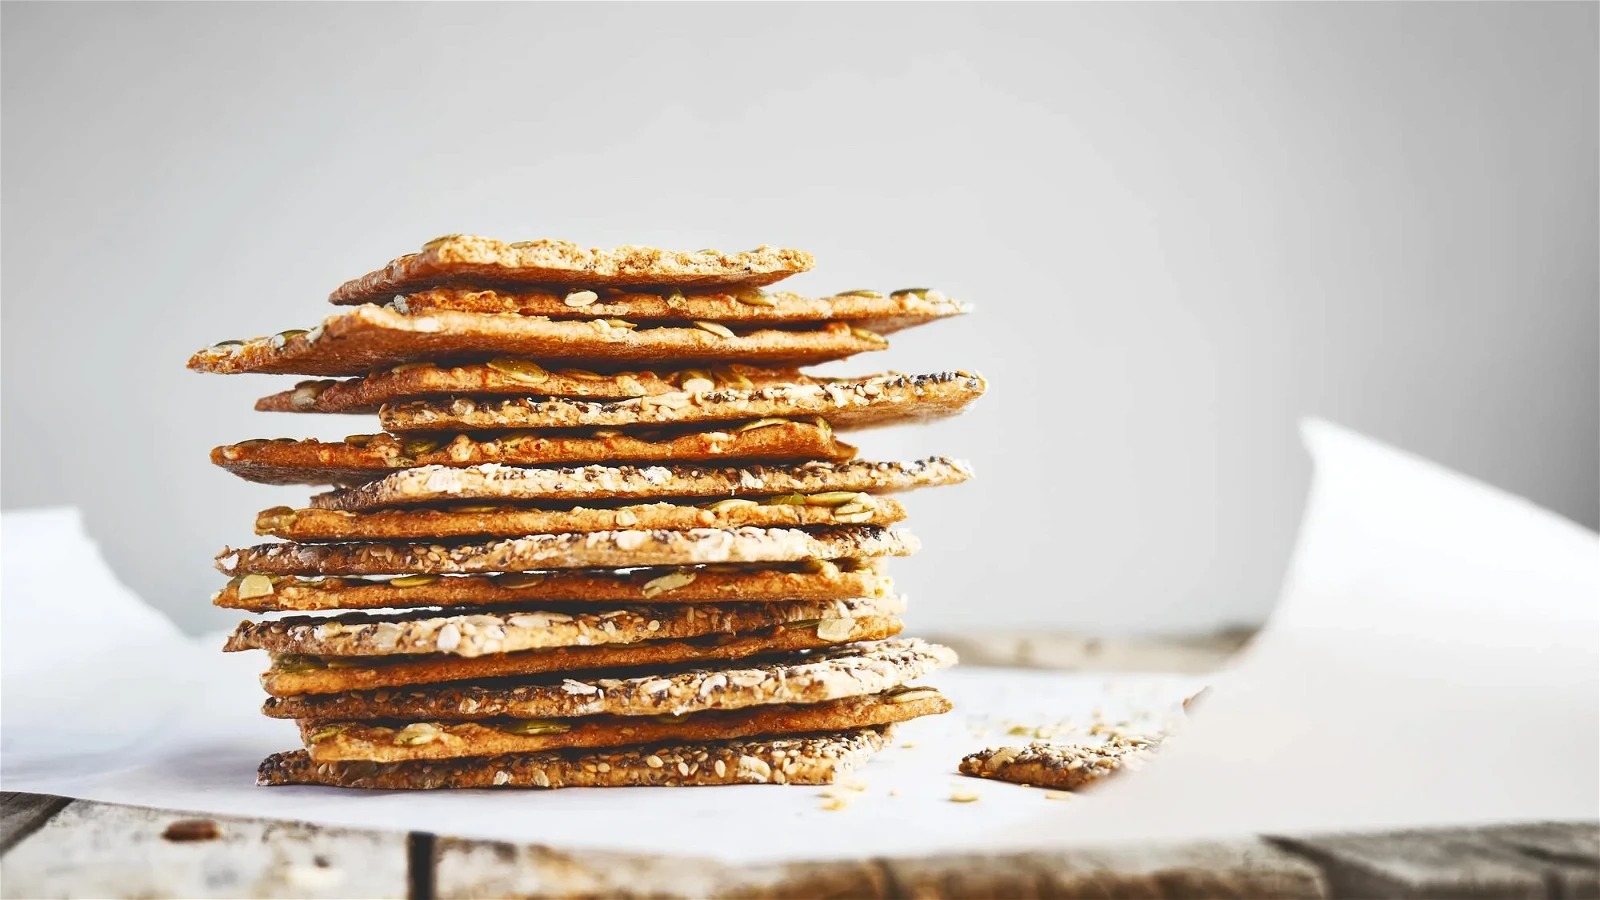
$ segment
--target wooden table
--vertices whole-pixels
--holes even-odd
[[[351,897],[469,898],[484,897],[1042,898],[1111,897],[1445,897],[1600,898],[1600,822],[1544,823],[1377,834],[1260,837],[1240,841],[1110,847],[1047,852],[737,866],[700,859],[569,851],[428,834],[327,828],[303,823],[206,816],[15,793],[0,796],[0,898],[84,897],[206,897],[210,898]],[[1024,635],[951,640],[970,663],[1064,668],[1206,671],[1249,637],[1235,633],[1158,647],[1149,643]]]
[[[221,898],[367,897],[454,898],[500,897],[1033,898],[1122,897],[1486,897],[1561,898],[1600,897],[1600,823],[1546,823],[1382,834],[1260,838],[1240,841],[1084,849],[1043,853],[735,866],[704,860],[561,850],[413,833],[348,830],[306,824],[223,817],[190,818],[179,813],[15,793],[0,795],[0,896],[11,898],[76,897],[198,897]]]

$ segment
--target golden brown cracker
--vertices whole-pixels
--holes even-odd
[[[540,397],[454,397],[408,400],[381,407],[380,426],[390,432],[484,431],[488,430],[701,425],[708,422],[739,422],[738,431],[774,427],[792,417],[820,418],[836,429],[862,429],[909,422],[923,422],[956,415],[984,393],[986,385],[982,377],[958,370],[911,376],[895,374],[806,385],[782,385],[750,389],[676,393],[606,402]]]
[[[766,369],[736,364],[694,369],[600,373],[568,368],[547,369],[532,360],[498,356],[483,363],[444,365],[424,361],[404,364],[361,377],[340,381],[328,379],[299,382],[294,388],[257,400],[257,411],[302,412],[350,414],[376,413],[383,404],[393,400],[446,395],[525,395],[533,392],[543,396],[612,400],[668,394],[686,390],[745,389],[782,384],[810,384],[818,381],[793,369]]]
[[[551,533],[586,533],[627,529],[658,530],[754,527],[821,527],[843,524],[889,525],[904,519],[905,509],[895,500],[860,493],[838,492],[826,495],[788,495],[748,499],[730,498],[699,504],[662,502],[598,508],[539,509],[514,506],[475,506],[462,504],[444,508],[402,508],[360,513],[334,510],[278,507],[258,513],[255,533],[303,542],[416,540],[435,538],[474,538]]]
[[[522,285],[556,285],[588,287],[675,286],[706,289],[734,286],[770,284],[811,268],[815,260],[800,250],[762,246],[750,251],[726,252],[711,249],[687,252],[637,246],[588,249],[567,241],[546,239],[508,243],[480,236],[453,234],[428,241],[419,252],[400,256],[381,269],[344,283],[329,296],[332,304],[359,304],[390,296],[444,285],[493,286]]]
[[[702,711],[788,703],[813,703],[884,692],[901,686],[957,661],[951,649],[912,638],[862,643],[777,657],[738,661],[715,666],[665,667],[595,673],[583,678],[546,676],[533,679],[504,679],[334,694],[267,698],[262,711],[268,717],[317,721],[348,720],[458,720],[492,718],[564,718],[601,714],[622,716],[681,715]]]
[[[409,656],[440,653],[463,658],[569,646],[588,646],[693,637],[722,632],[735,633],[806,623],[826,639],[845,640],[853,631],[853,619],[893,615],[903,610],[903,600],[893,595],[883,597],[814,602],[806,601],[736,604],[676,604],[652,607],[628,607],[566,612],[554,609],[401,612],[376,614],[355,612],[334,616],[292,616],[274,620],[242,622],[228,638],[223,649],[230,652],[254,649],[324,657]]]
[[[614,289],[596,291],[594,299],[562,291],[512,291],[449,289],[425,290],[393,298],[388,305],[404,314],[423,315],[445,310],[542,316],[557,318],[578,316],[609,317],[635,322],[704,320],[728,323],[797,324],[821,321],[847,321],[884,334],[970,312],[969,306],[948,298],[937,290],[914,288],[885,293],[859,289],[825,297],[805,297],[785,291],[768,291],[753,287],[742,290],[685,294],[674,289],[645,292]]]
[[[735,562],[748,563],[911,555],[919,548],[916,538],[908,532],[858,524],[810,531],[786,528],[750,528],[596,532],[588,534],[540,534],[483,543],[452,544],[362,543],[312,544],[276,543],[238,549],[226,548],[217,556],[217,569],[228,575],[374,575],[415,573],[460,574],[528,571],[555,568],[610,568]]]
[[[361,510],[429,503],[511,501],[515,502],[580,501],[707,497],[741,497],[792,493],[813,494],[848,491],[882,494],[903,492],[922,487],[958,484],[972,477],[970,465],[944,456],[911,461],[829,463],[816,461],[795,465],[756,465],[721,468],[682,465],[660,466],[513,467],[494,464],[460,468],[432,466],[399,471],[357,487],[313,495],[311,506],[330,509]]]
[[[243,576],[236,576],[211,599],[219,607],[261,612],[471,606],[561,602],[655,602],[694,603],[761,602],[777,600],[827,600],[885,596],[893,587],[882,558],[748,565],[732,564],[626,569],[567,569],[493,575],[444,576],[416,575],[387,580],[345,577],[262,576],[243,589]]]
[[[256,439],[212,449],[211,461],[245,479],[261,483],[322,485],[369,481],[400,468],[433,465],[464,467],[492,463],[515,465],[553,465],[620,460],[644,462],[699,461],[722,459],[775,460],[819,459],[841,461],[853,458],[856,448],[836,439],[826,422],[787,421],[767,427],[742,431],[735,428],[671,434],[631,433],[605,430],[555,433],[519,432],[480,436],[435,434],[397,438],[387,434],[353,435],[340,442],[282,439]]]
[[[765,736],[802,734],[885,725],[949,711],[951,704],[934,688],[918,687],[810,704],[788,704],[702,712],[681,716],[589,716],[567,719],[496,719],[477,721],[367,723],[354,721],[300,723],[302,738],[314,762],[363,760],[384,763],[411,760],[493,756],[573,748],[590,748],[665,742],[704,742]]]
[[[576,321],[512,315],[496,315],[443,311],[424,316],[407,316],[383,307],[365,305],[331,316],[310,330],[292,329],[272,336],[221,342],[193,353],[188,368],[218,374],[263,373],[321,376],[359,376],[405,363],[424,361],[480,361],[503,356],[535,359],[544,364],[607,370],[736,362],[767,366],[795,366],[842,359],[857,353],[886,349],[889,341],[870,330],[834,321],[808,328],[741,330],[713,323],[631,328],[613,325],[602,319]]]
[[[476,657],[471,659],[435,656],[326,659],[290,654],[275,654],[271,668],[261,676],[261,684],[269,695],[317,694],[567,671],[581,671],[735,659],[893,637],[904,627],[897,617],[868,617],[856,619],[850,636],[839,640],[820,636],[813,623],[799,623],[740,634],[720,634],[685,640],[654,640],[631,644],[573,647]]]
[[[1066,744],[1035,742],[1025,747],[1010,746],[988,749],[963,757],[958,770],[966,775],[1063,790],[1073,790],[1125,768],[1138,768],[1156,747],[1156,741],[1113,735],[1102,743]]]
[[[264,786],[311,784],[367,789],[398,790],[424,789],[610,787],[658,786],[669,787],[750,784],[826,785],[847,776],[869,760],[892,737],[892,725],[831,733],[690,744],[651,745],[618,749],[551,751],[494,757],[382,764],[369,762],[313,763],[305,749],[274,754],[261,762],[256,783]]]

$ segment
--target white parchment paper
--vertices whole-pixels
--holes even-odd
[[[955,714],[912,722],[857,778],[865,785],[842,811],[826,809],[818,788],[758,786],[672,790],[376,792],[253,786],[254,767],[264,755],[296,745],[293,725],[259,716],[261,654],[220,654],[220,636],[191,640],[114,580],[71,509],[7,512],[0,538],[0,788],[220,814],[289,818],[335,824],[745,861],[1009,849],[1156,837],[1598,816],[1600,744],[1600,545],[1593,534],[1524,503],[1329,425],[1306,428],[1317,475],[1284,598],[1265,632],[1215,686],[1198,712],[1150,766],[1069,801],[1050,800],[1038,789],[958,778],[958,758],[985,745],[1027,742],[1012,726],[1087,725],[1097,714],[1153,727],[1196,682],[1167,676],[1104,676],[959,667],[931,678],[958,704]],[[952,787],[978,791],[978,802],[952,802]]]

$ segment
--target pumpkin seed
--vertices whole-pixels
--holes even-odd
[[[895,703],[907,703],[919,700],[935,698],[940,696],[939,692],[933,688],[919,687],[901,687],[888,692],[885,697],[888,702]]]
[[[735,333],[726,326],[720,323],[700,320],[695,320],[693,324],[702,330],[719,336],[725,338],[731,339],[736,337]]]
[[[348,435],[343,439],[345,444],[357,447],[365,447],[379,435],[373,434],[355,434]]]
[[[219,341],[212,345],[213,348],[217,348],[229,346],[243,346],[244,342],[239,340],[233,340],[229,340]]]
[[[485,364],[491,369],[518,383],[527,384],[538,384],[548,380],[550,374],[539,365],[530,361],[511,357],[496,357]]]
[[[739,498],[727,498],[705,505],[704,508],[713,512],[720,513],[739,508],[754,508],[761,505],[755,501]]]
[[[404,575],[390,579],[387,584],[392,587],[402,588],[427,585],[435,583],[441,580],[441,575],[429,573]]]
[[[752,289],[737,292],[733,295],[736,300],[742,304],[761,307],[775,308],[778,304],[776,300],[759,289]]]
[[[338,725],[322,728],[311,735],[308,740],[312,743],[318,743],[334,736],[343,731],[346,726]]]
[[[856,326],[851,326],[850,330],[852,334],[859,338],[877,343],[888,343],[886,338],[879,334],[870,330]]]
[[[287,673],[299,673],[309,671],[320,670],[326,667],[322,660],[315,657],[298,654],[281,654],[273,658],[272,671]]]
[[[237,589],[238,597],[242,599],[250,599],[272,595],[275,591],[272,581],[266,574],[249,574],[242,578]]]
[[[713,370],[716,378],[731,387],[742,390],[748,390],[753,389],[755,385],[751,380],[736,369],[729,367],[718,367]]]
[[[393,738],[393,744],[407,746],[414,746],[429,743],[439,739],[444,735],[440,727],[431,723],[412,723],[401,729]]]
[[[465,237],[461,234],[448,234],[443,236],[437,237],[427,242],[422,245],[422,251],[426,252],[453,240]],[[510,246],[518,246],[514,244]]]
[[[855,628],[855,623],[853,619],[845,618],[825,618],[820,621],[816,629],[817,636],[821,639],[831,641],[843,641],[849,639]]]
[[[791,424],[791,420],[780,418],[772,418],[763,418],[744,424],[736,429],[737,432],[746,432],[772,426],[780,425]]]
[[[407,456],[413,458],[438,449],[443,443],[442,439],[432,438],[417,438],[404,441],[402,445],[402,452]]]
[[[507,573],[495,577],[494,583],[501,587],[511,589],[519,589],[533,587],[543,582],[547,576],[541,573]]]
[[[690,369],[680,373],[680,384],[683,390],[692,393],[702,393],[714,390],[716,386],[710,374],[702,370]]]
[[[813,505],[836,507],[866,497],[859,492],[843,491],[832,491],[814,494],[806,496],[806,503]]]
[[[494,727],[503,732],[516,735],[530,735],[561,734],[572,730],[572,726],[567,723],[553,720],[539,719],[521,719],[496,722]]]
[[[892,291],[890,295],[891,298],[897,298],[903,296],[912,295],[921,298],[928,292],[929,288],[903,288]]]
[[[691,584],[697,577],[696,572],[686,571],[676,571],[648,581],[641,587],[641,593],[646,600]]]
[[[563,369],[558,372],[564,376],[580,380],[595,381],[605,380],[606,377],[592,371],[579,369]]]
[[[853,296],[871,299],[881,299],[883,295],[876,291],[861,289],[857,289],[838,292],[832,296],[839,297]]]
[[[767,498],[764,502],[766,505],[785,506],[803,506],[807,505],[806,497],[802,494],[795,493],[793,494],[779,495]]]

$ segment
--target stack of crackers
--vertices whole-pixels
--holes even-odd
[[[271,615],[239,625],[224,649],[268,651],[266,715],[296,720],[305,748],[272,755],[259,768],[259,783],[385,788],[618,786],[833,782],[885,744],[893,724],[951,708],[937,690],[909,683],[955,660],[948,648],[898,636],[904,604],[884,572],[886,560],[918,549],[892,493],[967,480],[969,467],[947,458],[867,463],[836,432],[957,414],[986,389],[982,378],[962,371],[824,379],[797,368],[888,346],[884,334],[967,311],[935,290],[859,291],[809,298],[764,288],[813,264],[810,255],[789,249],[680,252],[634,247],[592,251],[559,241],[511,243],[452,234],[335,290],[330,301],[349,308],[312,329],[208,346],[188,361],[199,372],[326,375],[257,401],[259,411],[375,415],[382,430],[330,441],[259,438],[214,449],[213,462],[252,482],[330,486],[302,508],[277,507],[258,514],[255,531],[281,541],[220,553],[218,567],[232,578],[214,603]]]

